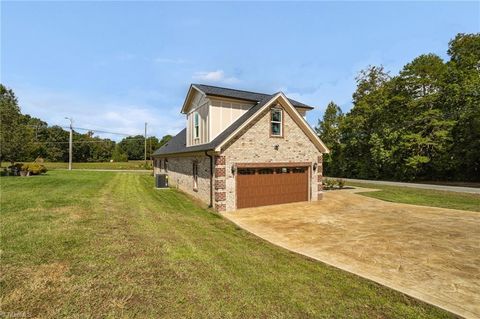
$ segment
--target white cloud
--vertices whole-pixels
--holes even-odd
[[[233,77],[227,77],[224,72],[223,70],[218,70],[214,71],[205,72],[205,71],[200,72],[196,72],[192,77],[194,80],[201,81],[211,82],[222,83],[230,84],[234,83],[238,83],[239,81],[237,78]]]
[[[184,120],[178,112],[167,106],[163,107],[156,107],[147,103],[116,98],[102,98],[89,99],[70,92],[56,92],[35,88],[16,88],[15,90],[23,113],[37,117],[51,125],[67,126],[68,122],[64,117],[72,117],[74,121],[74,127],[86,128],[104,131],[135,135],[144,135],[144,123],[148,121],[148,135],[154,135],[160,138],[166,134],[175,135],[185,126]],[[98,133],[97,135],[119,141],[123,136],[104,133]]]

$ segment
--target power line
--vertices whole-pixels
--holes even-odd
[[[80,130],[90,131],[94,132],[107,134],[120,135],[127,136],[140,135],[142,134],[130,134],[114,132],[107,131],[101,130],[92,129],[76,127],[72,127],[75,129]]]
[[[95,132],[100,133],[117,135],[128,136],[143,135],[141,134],[131,134],[115,132],[108,131],[97,129],[87,128],[77,127],[73,127],[73,129],[87,131]],[[47,126],[49,125],[39,125],[27,124],[27,126],[35,127],[37,128],[46,129],[50,128],[54,126],[59,127],[65,129],[70,129],[70,127],[69,126],[55,125]]]
[[[84,143],[119,143],[111,140],[105,139],[106,140],[96,141],[88,141],[84,140],[78,141],[74,141],[71,143],[79,143],[77,144]],[[39,144],[45,144],[49,143],[58,144],[67,144],[70,142],[54,141],[32,141],[32,143]],[[128,139],[128,141],[144,141],[144,138],[136,138],[134,139]]]

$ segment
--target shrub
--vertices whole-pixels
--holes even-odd
[[[38,175],[44,173],[48,172],[47,171],[46,167],[44,165],[37,163],[26,163],[28,164],[24,164],[21,166],[21,170],[29,172],[32,175]]]
[[[18,171],[23,170],[23,165],[25,164],[21,163],[16,163],[8,167],[9,169],[13,171],[13,170],[17,170]]]
[[[339,188],[342,189],[345,185],[345,181],[343,179],[339,178],[336,180],[336,181]]]
[[[10,175],[15,176],[19,175],[21,173],[19,172],[23,170],[23,163],[16,163],[14,164],[8,167],[8,168]]]
[[[325,178],[323,182],[325,186],[326,189],[333,189],[335,187],[336,183],[336,181],[332,179],[328,178]]]

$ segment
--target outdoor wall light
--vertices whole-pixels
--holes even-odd
[[[277,150],[279,149],[279,144],[275,144],[277,145],[274,145],[274,149]]]
[[[235,175],[236,170],[236,166],[234,165],[231,166],[231,171],[232,175]]]
[[[313,165],[313,169],[314,173],[316,170],[318,165],[316,164],[318,163],[314,163]]]

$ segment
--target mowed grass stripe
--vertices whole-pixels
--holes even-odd
[[[387,201],[424,206],[438,207],[445,208],[464,210],[480,212],[480,195],[478,194],[453,192],[449,191],[433,190],[408,187],[393,186],[359,182],[348,182],[347,184],[350,186],[362,187],[376,189],[375,191],[358,193],[362,195]]]
[[[302,317],[333,318],[446,318],[449,314],[369,281],[279,248],[250,235],[216,214],[199,207],[185,195],[175,190],[154,190],[152,177],[145,174],[55,171],[38,178],[2,178],[2,299],[2,311],[24,311],[32,316],[45,318],[70,316],[123,317],[250,318],[254,317],[283,318]],[[16,202],[27,198],[28,205]]]

